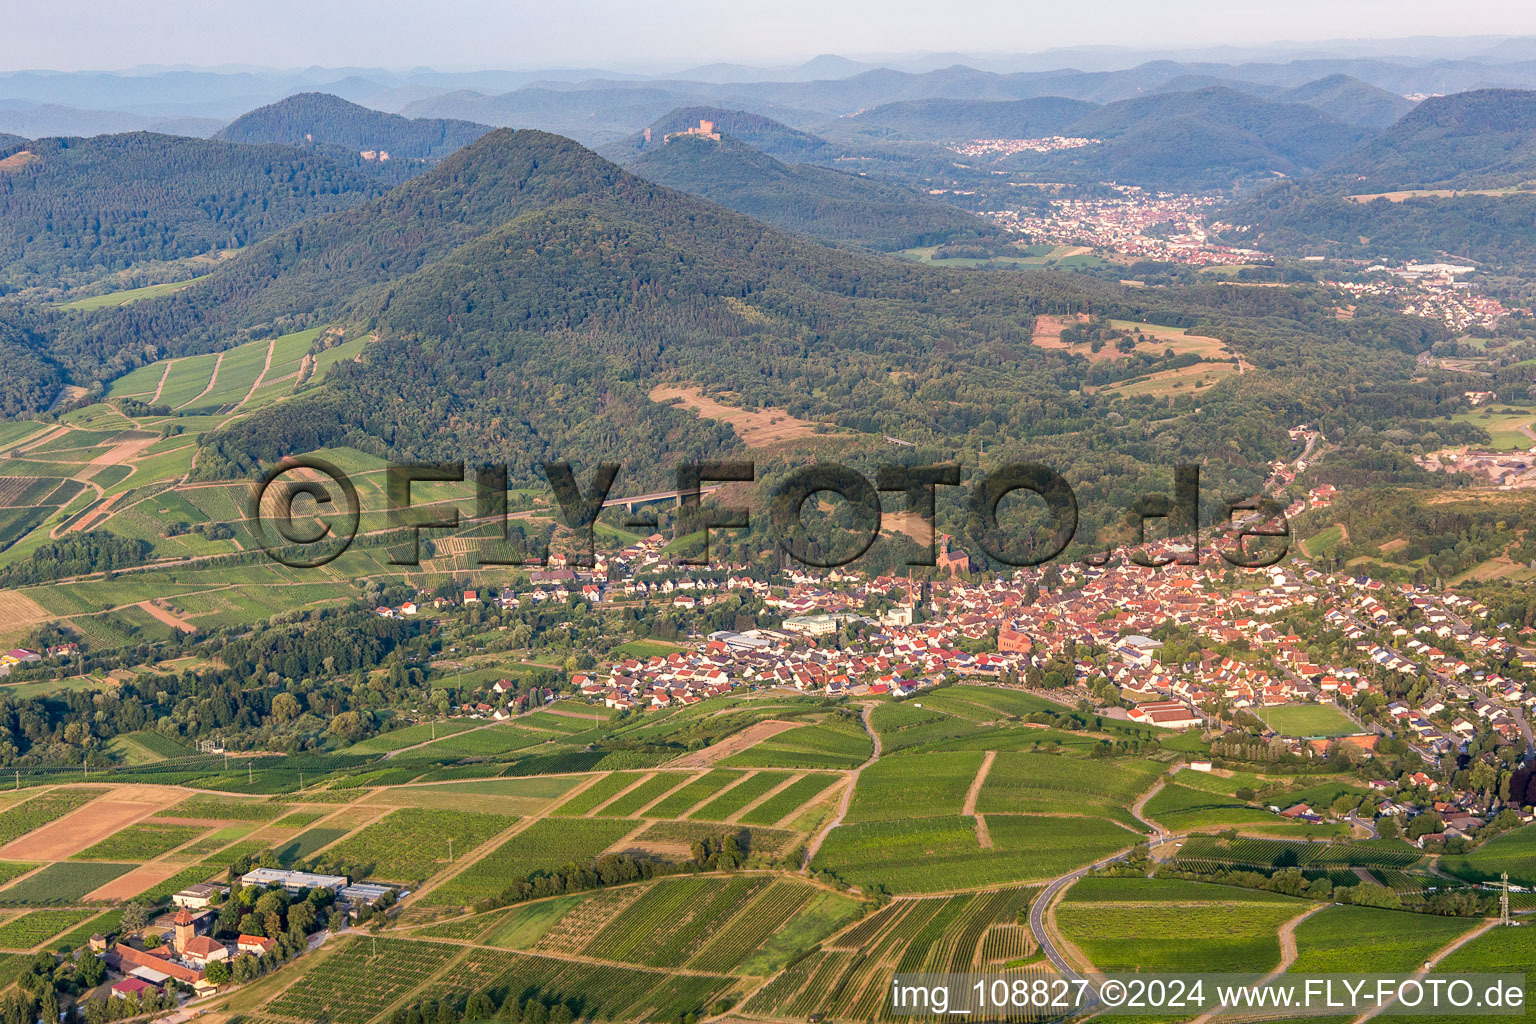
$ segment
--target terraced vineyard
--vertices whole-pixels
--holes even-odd
[[[364,1024],[394,1005],[463,952],[464,947],[391,938],[343,938],[335,952],[327,951],[323,970],[310,970],[266,1007],[267,1012],[294,1021],[307,1022],[322,1018],[340,1024]]]
[[[840,1020],[895,1020],[888,1007],[890,978],[895,971],[969,971],[983,964],[981,948],[998,929],[1018,929],[1017,918],[1027,907],[1031,889],[1011,889],[943,897],[897,900],[826,943],[821,951],[799,960],[757,992],[744,1007],[749,1014],[795,1019],[817,1014]],[[1020,976],[1033,977],[1041,973],[1038,967],[1023,967]]]
[[[668,879],[651,886],[640,899],[622,911],[586,946],[585,954],[603,959],[662,967],[681,967],[697,948],[699,935],[710,935],[722,928],[771,882],[762,876],[746,876],[727,879]]]

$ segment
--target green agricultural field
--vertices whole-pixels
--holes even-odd
[[[776,767],[810,769],[821,768],[854,768],[868,760],[873,751],[873,742],[857,723],[839,721],[805,725],[778,734],[726,759],[722,764],[744,767]]]
[[[94,916],[99,912],[93,909],[63,909],[59,910],[39,910],[27,912],[0,924],[0,949],[11,950],[27,950],[40,945]]]
[[[1384,973],[1415,971],[1432,954],[1469,930],[1476,923],[1462,918],[1438,917],[1365,907],[1336,905],[1324,908],[1297,926],[1294,933],[1298,952],[1296,960],[1289,969],[1292,973],[1314,973],[1345,972],[1357,969],[1357,965],[1368,964],[1370,971]]]
[[[226,798],[209,794],[196,794],[155,816],[160,817],[169,817],[234,821],[268,821],[281,816],[286,810],[285,806],[254,799]]]
[[[467,731],[438,740],[410,753],[411,758],[430,758],[491,757],[549,742],[550,735],[519,729],[512,725],[496,725]]]
[[[1420,851],[1404,842],[1389,840],[1314,843],[1287,839],[1263,839],[1244,837],[1226,839],[1213,836],[1195,836],[1186,841],[1179,853],[1179,860],[1194,859],[1264,869],[1296,866],[1324,868],[1351,866],[1379,867],[1400,869],[1412,866],[1421,859]]]
[[[616,799],[612,800],[596,813],[604,817],[630,817],[648,805],[659,800],[663,796],[687,782],[690,776],[685,772],[663,771],[658,772],[641,784],[632,788]]]
[[[1531,971],[1531,965],[1536,963],[1536,927],[1526,926],[1516,928],[1493,928],[1448,955],[1436,965],[1436,975],[1469,972],[1522,973],[1526,976],[1525,1004],[1528,1008],[1536,997],[1536,972]],[[1448,1014],[1415,1018],[1427,1024],[1485,1024],[1490,1018],[1486,1016]]]
[[[124,306],[143,299],[156,297],[182,290],[203,279],[206,275],[177,282],[150,285],[82,298],[58,304],[57,308],[65,310],[90,311],[106,308]]]
[[[484,932],[482,944],[509,949],[532,949],[570,910],[589,899],[592,894],[580,893],[532,902],[513,908],[510,912],[496,917],[494,927],[486,932],[486,922],[480,922],[480,930]]]
[[[783,968],[790,959],[834,934],[859,917],[868,906],[842,894],[818,889],[805,905],[764,940],[756,951],[748,955],[736,969],[743,974],[751,976],[767,976]],[[775,898],[774,889],[770,889],[761,899]],[[701,958],[712,951],[707,947],[700,954]]]
[[[978,796],[976,807],[978,813],[1036,812],[1045,813],[1103,813],[1118,817],[1118,812],[1151,786],[1167,766],[1155,762],[1140,760],[1105,761],[1069,756],[1004,751],[997,755]]]
[[[537,821],[426,895],[426,902],[437,905],[467,905],[498,894],[512,884],[540,871],[550,871],[571,863],[586,863],[634,829],[634,822],[611,819],[554,818]]]
[[[861,773],[845,820],[849,822],[877,821],[958,814],[984,760],[984,754],[980,750],[883,757]]]
[[[1102,818],[990,815],[986,819],[993,848],[982,848],[977,838],[975,820],[965,816],[896,819],[842,825],[830,832],[812,866],[868,891],[883,888],[894,893],[916,893],[1003,884],[1054,877],[1135,844],[1140,836]]]
[[[792,773],[785,771],[759,771],[690,813],[690,819],[710,821],[723,821],[791,778]]]
[[[773,825],[829,789],[841,777],[824,773],[813,773],[804,776],[742,815],[740,819],[744,824]]]
[[[27,800],[0,813],[0,845],[4,845],[24,834],[55,820],[83,806],[104,793],[103,789],[82,787],[50,791]]]
[[[722,878],[712,877],[664,879],[647,888],[638,900],[628,906],[586,945],[585,955],[602,959],[658,967],[681,967],[697,952],[700,937],[718,933],[771,882],[760,874]]]
[[[274,845],[273,849],[281,865],[290,866],[310,857],[322,848],[346,835],[349,829],[320,827],[309,829],[291,839]]]
[[[129,826],[73,856],[72,860],[118,861],[146,861],[151,860],[197,838],[209,830],[206,826],[172,824],[150,821]]]
[[[553,814],[561,816],[582,816],[616,796],[640,780],[644,774],[639,772],[615,772],[597,780],[553,810]]]
[[[298,1020],[326,1020],[338,1024],[363,1024],[399,1003],[405,996],[463,952],[462,946],[387,938],[343,938],[335,951],[302,968],[301,978],[265,1007],[272,1012]]]
[[[77,903],[89,893],[135,868],[136,864],[93,862],[61,862],[51,864],[39,871],[0,890],[0,905],[46,906]]]
[[[171,758],[187,757],[196,753],[192,747],[179,740],[166,737],[159,733],[146,731],[119,734],[109,745],[109,749],[119,753],[127,764],[143,764]]]
[[[1440,869],[1471,881],[1497,881],[1502,872],[1509,873],[1511,883],[1526,886],[1536,886],[1536,825],[1527,825],[1495,837],[1471,853],[1452,856],[1443,856],[1439,863]]]
[[[1108,972],[1149,971],[1178,972],[1263,972],[1276,966],[1281,956],[1277,931],[1282,924],[1313,906],[1307,901],[1254,890],[1162,879],[1089,877],[1072,886],[1056,909],[1056,921],[1063,934],[1080,948],[1097,969]]]
[[[500,815],[403,807],[330,848],[315,861],[321,867],[348,868],[347,873],[353,876],[416,886],[513,824],[515,820]]]
[[[1343,530],[1341,526],[1335,524],[1306,539],[1304,543],[1307,552],[1313,557],[1326,557],[1343,542]]]
[[[1269,726],[1283,735],[1302,737],[1327,737],[1357,734],[1362,730],[1340,711],[1328,705],[1294,704],[1261,709],[1258,714]]]
[[[647,811],[647,816],[655,818],[672,818],[684,816],[694,807],[743,776],[744,772],[722,769],[714,769],[675,791]]]
[[[753,900],[725,926],[716,928],[706,934],[703,946],[689,961],[689,967],[700,970],[730,972],[739,969],[740,965],[804,910],[811,900],[824,891],[796,881],[778,880],[759,890]]]
[[[288,814],[272,823],[273,827],[297,829],[306,827],[330,813],[325,810],[299,810]]]
[[[532,776],[521,778],[479,779],[420,786],[397,786],[374,795],[366,802],[400,806],[411,806],[473,811],[492,811],[504,814],[526,814],[540,811],[575,787],[580,781],[580,776],[548,777]]]
[[[721,994],[734,985],[733,979],[705,975],[625,967],[478,947],[471,949],[446,973],[418,993],[422,999],[466,1000],[472,992],[483,992],[496,1004],[511,994],[536,993],[543,999],[578,1007],[584,1020],[625,1022],[634,1021],[664,1022],[705,1016]]]

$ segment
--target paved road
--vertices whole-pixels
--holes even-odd
[[[1350,823],[1361,827],[1368,830],[1372,839],[1379,838],[1379,831],[1373,822],[1363,819],[1359,816],[1357,811],[1351,811],[1347,818]]]
[[[1088,873],[1104,866],[1126,859],[1127,854],[1122,853],[1099,861],[1053,880],[1034,901],[1030,907],[1029,924],[1033,936],[1041,951],[1064,978],[1074,980],[1081,977],[1068,963],[1046,927],[1045,917],[1051,905],[1063,890]],[[1183,836],[1161,833],[1156,842],[1179,841]]]
[[[1124,860],[1128,854],[1122,853],[1104,859],[1057,878],[1050,882],[1031,905],[1029,917],[1030,930],[1040,950],[1065,979],[1074,980],[1080,977],[1067,962],[1046,926],[1046,915],[1057,897],[1069,886],[1088,873],[1109,864]],[[1167,775],[1162,776],[1131,813],[1148,828],[1150,842],[1154,845],[1182,840],[1183,836],[1169,833],[1158,824],[1141,817],[1138,811],[1143,802],[1166,784],[1168,776],[1177,773],[1183,766],[1179,763]]]

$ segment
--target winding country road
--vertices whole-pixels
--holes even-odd
[[[1047,927],[1046,918],[1052,905],[1066,889],[1088,873],[1113,863],[1125,860],[1129,852],[1122,852],[1081,868],[1052,880],[1030,905],[1029,926],[1034,940],[1041,951],[1062,976],[1070,981],[1080,977],[1067,961]],[[1141,811],[1145,804],[1165,786],[1168,779],[1183,767],[1181,762],[1160,777],[1132,806],[1130,813],[1147,828],[1152,844],[1178,841],[1184,837],[1168,833],[1161,825],[1142,816]]]

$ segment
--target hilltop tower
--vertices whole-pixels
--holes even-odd
[[[174,932],[173,944],[177,954],[184,954],[189,944],[195,935],[195,927],[193,918],[188,909],[183,906],[173,918]]]

